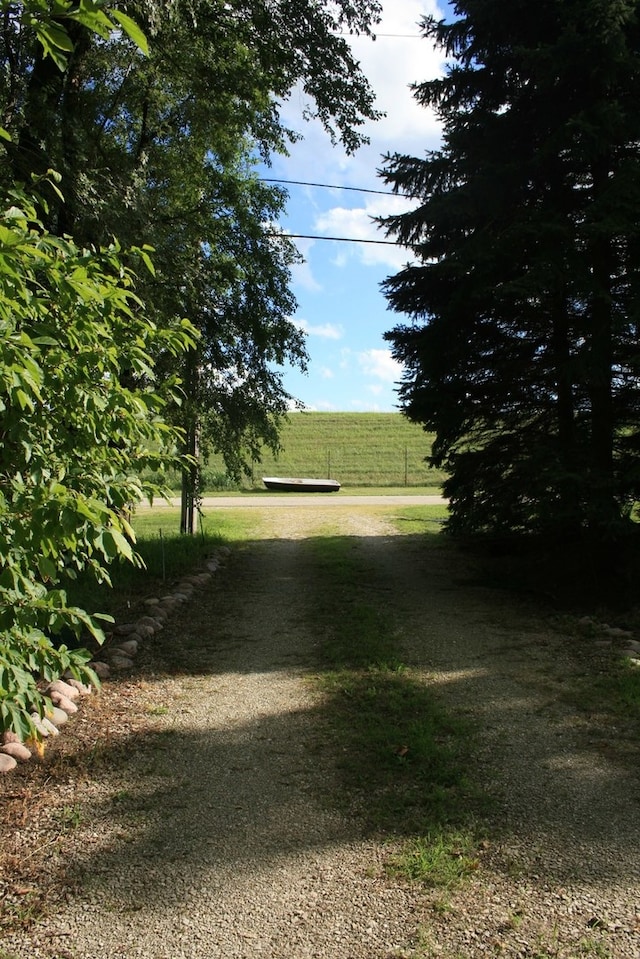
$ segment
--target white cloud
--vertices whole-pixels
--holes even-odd
[[[383,119],[366,127],[367,133],[378,142],[386,142],[388,150],[402,149],[401,143],[416,142],[418,137],[423,139],[427,133],[431,136],[439,134],[438,123],[433,113],[418,105],[410,89],[410,85],[434,78],[442,73],[442,53],[433,49],[432,43],[422,37],[418,25],[424,16],[432,14],[439,18],[443,15],[435,0],[385,0],[382,22],[376,29],[377,38],[375,43],[364,37],[353,37],[351,44],[364,72],[376,94],[376,107],[387,114]]]
[[[288,175],[299,174],[299,179],[381,189],[381,182],[376,175],[384,154],[397,152],[420,156],[440,142],[441,126],[433,111],[419,106],[409,86],[442,75],[443,53],[433,48],[433,44],[421,36],[418,23],[426,15],[433,14],[439,19],[444,15],[436,0],[383,0],[383,18],[376,30],[376,41],[366,37],[347,37],[354,53],[375,94],[375,107],[386,115],[379,120],[366,122],[360,130],[371,140],[351,157],[340,147],[331,148],[326,134],[318,120],[307,124],[300,118],[308,100],[298,87],[283,107],[283,117],[288,124],[303,134],[304,140],[294,146],[287,164]]]
[[[358,360],[362,370],[366,375],[371,376],[389,383],[395,383],[400,379],[403,369],[402,364],[398,363],[392,356],[390,350],[382,349],[371,349],[367,351],[359,353]]]
[[[320,367],[319,372],[320,376],[324,379],[334,379],[335,375],[331,369],[327,367]]]
[[[385,231],[375,223],[374,218],[405,212],[412,204],[402,197],[388,196],[369,200],[360,208],[351,208],[340,206],[334,207],[317,216],[313,227],[325,236],[345,237],[363,242],[351,244],[339,249],[334,264],[341,267],[348,264],[349,259],[356,257],[365,265],[370,266],[382,265],[398,270],[413,259],[412,251],[405,247],[387,244]]]
[[[323,287],[316,279],[313,273],[309,261],[293,265],[291,268],[292,283],[305,290],[314,293],[318,293],[323,291]]]
[[[321,338],[337,340],[341,339],[344,334],[342,327],[329,323],[317,325],[313,325],[304,320],[293,320],[294,325],[296,326],[309,336],[316,336]]]
[[[350,367],[352,355],[352,350],[348,347],[343,347],[340,352],[340,357],[341,357],[339,366],[341,370],[348,370]]]
[[[363,401],[358,399],[352,401],[351,404],[352,409],[361,412],[382,412],[381,408],[379,404]]]
[[[315,293],[322,292],[323,288],[314,275],[309,260],[309,256],[313,248],[315,241],[311,239],[296,239],[295,244],[298,250],[303,256],[303,261],[292,265],[291,270],[292,282],[307,291]],[[284,230],[285,233],[290,234],[291,230]]]

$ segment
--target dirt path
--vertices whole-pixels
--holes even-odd
[[[99,732],[88,762],[86,745],[60,759],[39,782],[47,797],[31,827],[35,848],[50,838],[48,869],[57,879],[50,908],[39,922],[2,936],[0,957],[14,959],[255,959],[390,959],[396,957],[575,959],[591,956],[637,959],[640,955],[640,839],[638,778],[601,753],[602,740],[557,699],[558,685],[580,668],[580,659],[534,609],[474,580],[473,570],[437,551],[425,553],[415,537],[395,535],[387,511],[358,506],[259,511],[256,540],[234,551],[228,567],[197,600],[182,623],[171,623],[138,677],[107,692],[94,718],[112,726]],[[324,798],[335,776],[330,758],[319,746],[318,704],[304,679],[314,668],[317,637],[307,622],[314,573],[303,540],[329,528],[353,539],[353,548],[386,584],[385,597],[402,632],[405,658],[478,723],[481,744],[470,773],[498,798],[478,875],[451,896],[417,889],[385,879],[381,866],[389,851],[364,836],[357,819],[331,811]]]

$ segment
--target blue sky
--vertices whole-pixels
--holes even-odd
[[[306,262],[294,268],[292,289],[299,305],[292,319],[306,331],[310,361],[307,375],[285,368],[283,380],[285,388],[309,409],[321,411],[394,411],[399,407],[395,386],[400,374],[382,334],[403,318],[389,311],[379,284],[410,261],[410,251],[391,246],[314,239],[295,241]],[[351,157],[332,144],[318,123],[305,124],[300,118],[304,100],[297,90],[284,108],[284,120],[304,134],[304,140],[292,147],[290,158],[277,158],[266,176],[277,178],[377,190],[387,189],[375,171],[381,167],[383,154],[397,152],[419,156],[439,145],[439,129],[433,114],[416,104],[408,85],[440,74],[443,54],[433,50],[431,42],[420,38],[417,22],[428,12],[442,18],[445,5],[441,0],[384,0],[384,13],[375,41],[356,37],[350,42],[377,96],[376,106],[388,116],[365,129],[372,143]],[[280,227],[292,234],[363,239],[385,239],[369,218],[407,209],[407,201],[397,197],[335,189],[288,185],[289,199]]]

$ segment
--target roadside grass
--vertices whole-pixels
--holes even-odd
[[[608,751],[613,751],[619,760],[627,763],[632,769],[636,770],[640,748],[640,666],[632,664],[627,658],[617,657],[608,649],[608,656],[599,657],[597,669],[589,667],[563,689],[562,694],[578,712],[589,717],[589,721],[600,727],[606,737],[606,747]]]
[[[314,622],[325,637],[320,655],[322,667],[314,681],[326,708],[328,731],[338,758],[338,769],[345,806],[357,812],[369,832],[399,847],[386,864],[389,873],[425,884],[449,888],[477,868],[480,817],[488,802],[465,774],[473,746],[473,731],[468,721],[446,709],[422,672],[403,664],[392,612],[385,604],[388,593],[381,591],[370,570],[356,559],[346,538],[331,535],[312,540],[308,545],[317,573],[317,593],[314,600]]]
[[[593,702],[601,708],[606,703],[608,709],[617,716],[640,723],[640,668],[624,659],[613,661],[609,672],[594,678],[591,684],[591,694]]]
[[[485,550],[474,552],[484,583],[519,593],[529,601],[533,598],[540,609],[547,610],[549,621],[564,638],[574,661],[574,669],[564,672],[553,686],[555,695],[570,706],[600,733],[594,733],[593,741],[631,767],[637,766],[640,749],[640,664],[624,655],[625,647],[640,635],[640,608],[634,595],[631,603],[618,598],[615,602],[606,602],[585,569],[590,564],[573,549],[551,555],[549,549],[533,546],[516,556],[511,548],[507,553],[488,554]],[[621,636],[611,635],[611,627],[620,629]]]
[[[112,585],[97,583],[92,576],[84,575],[66,584],[67,595],[70,602],[92,613],[103,613],[113,615],[136,604],[142,597],[166,590],[168,584],[200,566],[219,547],[242,539],[248,535],[252,524],[252,515],[240,510],[204,511],[198,533],[193,536],[184,536],[179,533],[180,510],[163,507],[142,508],[133,515],[132,524],[137,537],[136,550],[143,562],[141,568],[123,560],[114,562],[109,569]]]

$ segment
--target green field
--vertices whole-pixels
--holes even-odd
[[[440,487],[445,474],[426,465],[425,457],[429,454],[433,437],[398,413],[339,413],[293,412],[281,435],[282,451],[276,459],[267,449],[263,451],[261,462],[253,464],[253,486],[262,487],[262,475],[331,478],[338,480],[344,487]],[[211,486],[206,477],[225,473],[221,456],[211,456],[204,485]]]

